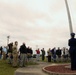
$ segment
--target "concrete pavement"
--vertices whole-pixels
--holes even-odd
[[[19,68],[16,70],[14,75],[49,75],[45,73],[42,71],[42,69],[43,67],[48,66],[53,64],[46,62],[39,62],[38,61],[39,65],[30,65],[26,67],[20,68]]]

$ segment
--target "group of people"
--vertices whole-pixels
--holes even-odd
[[[27,48],[24,42],[20,47],[19,49],[20,55],[20,67],[23,67],[27,64],[24,64],[28,62],[26,61],[29,61],[32,57],[33,52],[32,48],[29,47]]]
[[[48,62],[51,62],[52,59],[54,62],[60,61],[58,62],[61,62],[63,58],[63,61],[67,61],[69,57],[69,50],[68,49],[64,47],[65,48],[61,49],[60,48],[59,46],[57,50],[55,47],[52,49],[48,48],[50,49],[46,52],[48,53],[47,59],[48,57]]]
[[[52,49],[49,48],[48,52],[47,50],[48,56],[48,62],[51,62],[52,59],[54,62],[59,61],[60,62],[62,58],[64,60],[62,61],[67,61],[69,57],[69,50],[68,49],[64,47],[65,48],[61,49],[60,48],[59,46],[57,50],[55,47]]]
[[[40,54],[42,58],[42,61],[46,60],[45,59],[46,56],[49,63],[50,62],[51,62],[52,59],[54,62],[59,61],[59,62],[63,60],[65,62],[69,60],[69,55],[70,57],[68,48],[63,47],[61,50],[59,46],[57,50],[55,46],[54,48],[51,49],[50,47],[47,51],[47,53],[44,48],[43,47],[40,51],[39,47],[36,51],[36,58],[38,62],[40,59]],[[46,55],[47,54],[47,57]]]
[[[49,48],[49,50],[47,51],[48,55],[47,58],[48,58],[48,62],[51,62],[51,59],[53,59],[55,63],[56,62],[56,58],[58,58],[58,60],[61,60],[61,55],[64,58],[64,60],[68,60],[68,57],[70,57],[71,60],[71,70],[76,70],[76,38],[75,38],[75,33],[71,33],[71,38],[68,40],[68,46],[69,46],[69,49],[66,48],[63,48],[63,50],[62,50],[58,47],[58,49],[56,50],[56,48],[55,47],[52,49]],[[44,48],[41,51],[42,51],[42,60],[44,60],[45,59],[45,51]],[[36,51],[38,55],[37,57],[39,57],[39,53],[40,53],[38,48],[38,52]],[[38,52],[39,52],[39,53]]]
[[[41,50],[42,51],[40,51],[39,47],[36,51],[36,60],[39,61],[40,59],[40,52],[43,52],[41,53],[42,59],[43,62],[45,59],[45,53],[46,53],[43,47]]]
[[[18,42],[16,41],[13,43],[9,43],[8,46],[2,48],[1,46],[0,49],[0,60],[3,56],[3,59],[9,59],[9,62],[7,63],[11,63],[13,67],[17,67],[18,65],[18,60],[19,62],[19,66],[22,67],[26,65],[25,62],[29,61],[32,57],[33,53],[33,52],[32,48],[28,47],[27,48],[25,43],[24,43],[21,45],[19,49],[18,48]],[[65,58],[67,60],[70,55],[71,61],[71,68],[72,70],[76,70],[76,42],[75,33],[71,33],[71,37],[68,42],[68,46],[71,47],[69,49],[65,48],[64,47],[62,51],[58,46],[58,49],[57,49],[54,47],[53,49],[49,48],[47,52],[47,56],[48,62],[51,62],[52,58],[55,63],[58,59],[59,62],[61,59],[61,57],[63,57],[65,61]],[[44,48],[43,47],[40,51],[39,47],[36,51],[36,60],[39,61],[40,59],[40,53],[42,57],[42,61],[46,60],[45,59],[45,57],[46,53]]]
[[[27,61],[29,61],[31,59],[33,52],[32,48],[28,47],[27,48],[25,43],[24,43],[21,45],[19,49],[18,48],[18,42],[16,41],[13,43],[9,43],[7,47],[6,48],[7,50],[5,52],[1,46],[0,53],[0,57],[3,57],[3,59],[8,59],[8,63],[11,64],[12,64],[13,67],[17,67],[19,65],[21,67],[27,66],[26,65]]]
[[[18,43],[16,40],[15,43],[9,43],[8,45],[7,52],[4,54],[3,55],[4,60],[6,58],[8,58],[10,64],[11,62],[14,68],[16,65],[17,67],[18,59],[19,61],[20,66],[24,66],[25,64],[24,63],[28,61],[32,58],[33,54],[33,52],[32,48],[28,47],[26,47],[25,43],[22,44],[18,50]],[[52,59],[54,62],[59,61],[61,61],[61,57],[63,56],[65,62],[68,58],[69,56],[69,50],[66,48],[60,49],[60,48],[59,46],[57,50],[55,47],[53,49],[49,48],[47,51],[47,53],[46,52],[44,48],[43,47],[40,51],[39,47],[36,51],[36,60],[39,61],[40,59],[40,55],[42,57],[42,61],[44,61],[46,56],[46,54],[47,54],[47,58],[48,62],[51,62]],[[0,48],[0,50],[1,50],[1,49]]]

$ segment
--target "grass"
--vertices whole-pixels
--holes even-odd
[[[17,68],[13,68],[10,64],[8,64],[6,60],[0,60],[0,75],[14,75],[14,71],[15,72]],[[38,65],[38,63],[36,62],[29,62],[28,61],[27,66],[30,65]],[[55,62],[61,64],[63,63],[67,63],[65,62]],[[47,59],[47,58],[42,62],[48,62]],[[49,63],[55,63],[53,61]],[[70,61],[66,62],[69,63],[69,62]],[[42,61],[41,59],[40,61]]]
[[[29,62],[28,61],[27,66],[30,65],[40,65],[36,62]]]
[[[17,68],[13,68],[11,65],[6,62],[6,60],[0,60],[0,75],[14,75],[14,73]]]
[[[15,72],[17,68],[13,68],[12,65],[7,63],[7,60],[0,60],[0,75],[14,75],[14,71]],[[29,62],[28,61],[27,66],[30,65],[38,65],[38,63],[34,62]]]

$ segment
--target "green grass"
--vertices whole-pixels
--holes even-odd
[[[8,64],[6,60],[0,60],[0,75],[14,75],[14,71],[15,72],[17,68],[13,68],[11,64]],[[30,65],[38,65],[38,63],[36,62],[29,62],[28,61],[27,66]],[[67,62],[55,62],[60,64],[65,63],[69,63],[69,61]],[[43,62],[48,62],[46,58]],[[53,61],[49,63],[55,63]],[[40,61],[42,61],[41,59]]]
[[[17,71],[15,70],[19,68],[19,65],[18,68],[13,68],[12,65],[7,63],[7,60],[0,60],[0,75],[14,75],[14,72]],[[30,65],[38,65],[38,63],[34,62],[29,62],[28,61],[27,66]]]
[[[30,65],[40,65],[36,62],[29,62],[28,61],[27,66]]]
[[[0,75],[14,75],[14,73],[17,68],[13,68],[11,65],[6,62],[6,60],[0,60]]]

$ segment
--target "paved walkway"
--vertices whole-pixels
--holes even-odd
[[[31,65],[23,68],[19,68],[15,71],[15,75],[49,75],[45,73],[42,71],[42,68],[49,65],[53,65],[53,64],[45,62],[39,62],[38,61],[39,65]]]

